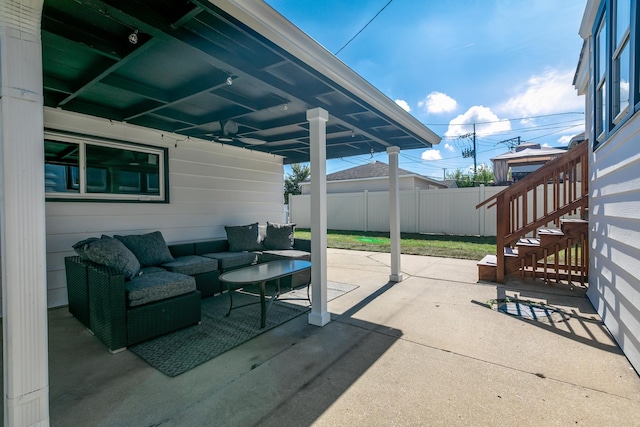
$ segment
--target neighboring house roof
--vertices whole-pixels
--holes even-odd
[[[535,143],[525,143],[516,147],[516,152],[508,152],[492,158],[495,181],[499,183],[507,181],[508,167],[519,165],[536,164],[542,164],[552,160],[562,154],[566,153],[566,149],[553,148],[541,146]]]
[[[327,182],[336,181],[355,180],[377,178],[385,178],[389,176],[389,165],[383,162],[375,161],[364,165],[358,166],[330,174],[328,174],[326,178]],[[441,188],[445,188],[449,187],[448,183],[430,178],[399,168],[398,171],[398,176],[413,176],[428,182],[433,185]]]
[[[566,153],[567,150],[547,147],[542,147],[538,148],[526,148],[516,152],[509,152],[490,159],[493,161],[500,160],[508,160],[509,164],[520,163],[524,163],[536,161],[547,161],[558,155]]]

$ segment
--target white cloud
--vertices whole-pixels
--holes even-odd
[[[558,140],[558,142],[562,145],[567,145],[569,144],[571,140],[575,135],[562,135]]]
[[[445,143],[444,148],[451,152],[454,152],[455,151],[455,147],[452,145],[448,143]]]
[[[434,91],[428,94],[426,98],[418,103],[418,106],[424,109],[426,113],[440,114],[445,113],[449,113],[455,111],[457,107],[457,102],[456,100],[441,92]]]
[[[421,158],[423,160],[439,160],[443,159],[441,154],[438,150],[434,149],[429,149],[427,150],[426,150],[422,153]]]
[[[584,98],[578,95],[572,84],[574,74],[574,70],[549,70],[542,74],[530,77],[521,87],[516,88],[517,94],[498,107],[495,110],[510,117],[528,117],[566,112],[584,111]]]
[[[506,132],[511,130],[511,125],[509,121],[504,119],[502,120],[488,108],[483,106],[473,106],[463,114],[459,115],[450,121],[448,129],[444,136],[446,137],[453,138],[473,132],[473,123],[477,123],[475,130],[477,136],[487,136],[499,133]]]
[[[405,111],[410,112],[411,110],[411,108],[408,103],[404,100],[397,99],[396,101],[395,99],[395,103],[405,110]]]

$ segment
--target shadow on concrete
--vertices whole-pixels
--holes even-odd
[[[298,425],[311,425],[359,379],[402,335],[402,331],[386,327],[382,332],[379,325],[359,320],[351,319],[354,315],[393,287],[395,283],[389,282],[342,314],[333,318],[329,328],[325,327],[315,338],[320,340],[316,344],[325,345],[332,350],[329,359],[325,360],[322,367],[308,367],[314,370],[314,375],[295,388],[291,390],[278,406],[263,415],[256,425],[267,426]],[[334,347],[332,341],[341,341],[342,345]]]
[[[613,338],[604,324],[599,318],[596,312],[586,296],[586,287],[567,285],[562,283],[549,285],[541,281],[530,281],[512,280],[504,285],[490,283],[496,287],[496,299],[489,302],[471,301],[474,303],[486,307],[504,315],[508,315],[514,318],[555,334],[598,349],[617,354],[622,354],[621,350],[614,342]],[[548,308],[554,315],[533,319],[529,317],[506,312],[499,307],[510,301],[515,301],[525,304],[542,302],[543,306]],[[606,341],[601,340],[606,337]]]

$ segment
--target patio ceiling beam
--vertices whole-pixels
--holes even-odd
[[[298,28],[294,26],[267,4],[260,2],[247,2],[236,0],[219,1],[211,0],[220,9],[240,20],[255,32],[254,38],[261,36],[277,47],[285,51],[292,57],[292,61],[304,65],[327,81],[331,81],[330,86],[334,87],[338,92],[348,93],[350,97],[358,99],[367,110],[374,111],[381,116],[390,118],[395,125],[407,131],[407,133],[418,141],[427,141],[423,144],[426,148],[440,141],[440,137],[394,103],[390,103],[387,97],[372,86],[360,76],[345,67],[341,61],[325,49],[319,48],[316,42]]]
[[[78,28],[80,23],[69,24],[75,20],[68,16],[61,17],[58,19],[53,19],[50,15],[56,12],[52,11],[42,17],[42,29],[43,37],[47,37],[55,39],[58,46],[63,48],[64,46],[83,49],[96,53],[104,57],[114,61],[118,61],[127,56],[133,49],[123,49],[121,44],[112,43],[107,39],[95,33],[95,29],[91,32]],[[66,22],[64,25],[60,22]]]
[[[124,58],[104,70],[96,75],[58,104],[59,106],[63,106],[99,83],[106,77],[136,58],[155,44],[155,40],[150,40],[140,46],[135,50]]]
[[[143,83],[138,82],[119,76],[111,74],[105,77],[101,82],[101,83],[117,89],[123,91],[134,93],[147,99],[159,103],[168,103],[172,101],[166,91],[160,90]]]
[[[225,77],[219,75],[211,78],[203,82],[199,79],[192,85],[187,85],[187,87],[192,88],[197,85],[193,90],[189,90],[179,91],[173,94],[171,101],[153,108],[147,109],[141,109],[135,112],[131,112],[125,120],[131,120],[144,115],[156,112],[158,112],[163,109],[188,101],[188,100],[216,90],[227,85]]]
[[[126,12],[132,6],[124,3],[120,4],[118,10],[109,7],[98,1],[91,1],[92,8],[101,7],[115,20],[135,27],[149,34],[156,39],[176,40],[204,55],[207,61],[216,67],[246,78],[258,79],[259,84],[268,84],[272,92],[283,99],[288,99],[292,96],[307,105],[317,104],[317,100],[313,100],[313,90],[309,96],[309,87],[299,88],[288,84],[256,66],[240,59],[228,52],[222,52],[218,49],[215,53],[212,43],[187,29],[188,19],[181,20],[182,28],[177,29],[168,24],[160,17],[151,15],[145,17],[145,23],[133,17]],[[131,112],[125,117],[125,121],[136,122],[140,116],[159,110],[187,99],[191,95],[186,95],[181,99],[177,99],[166,105],[156,105],[144,111]],[[354,129],[384,147],[389,146],[381,136],[366,131],[357,120],[348,120],[345,125]],[[86,89],[109,74],[109,69],[83,88]],[[178,132],[187,132],[193,127],[188,126],[172,129]],[[80,93],[76,92],[62,101],[63,106]],[[349,111],[349,113],[356,113],[364,107],[358,106],[355,110]],[[321,105],[326,108],[332,108],[332,105]],[[234,67],[229,66],[232,61],[236,63]],[[132,9],[130,13],[135,13]],[[219,120],[224,118],[215,118]],[[115,65],[114,69],[119,66]]]

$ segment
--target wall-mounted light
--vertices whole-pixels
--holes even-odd
[[[134,45],[138,43],[138,31],[136,28],[128,37],[129,42]]]
[[[233,79],[230,75],[226,80],[226,84],[230,86],[231,85],[233,84]]]
[[[283,104],[282,110],[283,109],[284,111],[288,110],[288,104]]]

